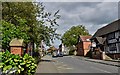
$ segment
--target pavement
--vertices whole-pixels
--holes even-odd
[[[40,62],[37,67],[36,72],[36,74],[41,73],[47,73],[45,72],[50,73],[57,73],[58,72],[53,63],[55,61],[51,59],[53,58],[52,57],[48,55],[47,55],[43,57],[42,57]]]
[[[107,61],[105,60],[94,59],[86,58],[88,57],[75,56],[76,58],[87,61],[98,63],[108,65],[120,67],[120,62],[116,60]]]

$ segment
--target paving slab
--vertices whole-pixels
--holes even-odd
[[[54,61],[53,61],[51,56],[46,55],[46,56],[43,57],[37,67],[36,71],[37,75],[39,73],[58,73],[58,71],[55,66],[53,62],[56,62]]]

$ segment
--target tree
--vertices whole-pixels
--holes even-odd
[[[76,26],[71,27],[68,31],[66,31],[62,37],[62,41],[65,45],[69,47],[70,46],[76,45],[78,40],[78,36],[81,35],[90,35],[88,31],[85,27],[86,26],[80,25]]]
[[[25,2],[3,2],[2,5],[2,19],[7,22],[14,25],[16,27],[22,31],[20,32],[23,32],[27,34],[29,38],[30,42],[38,44],[36,45],[38,46],[40,44],[41,40],[45,40],[43,41],[48,45],[50,45],[50,42],[53,42],[53,39],[58,38],[59,38],[59,34],[56,33],[56,28],[54,26],[58,25],[57,23],[57,19],[61,18],[60,17],[60,15],[58,15],[59,10],[53,14],[50,13],[45,11],[45,5],[44,7],[42,3]],[[3,39],[5,38],[4,36]]]
[[[30,26],[34,26],[37,21],[36,18],[37,9],[35,9],[35,7],[32,2],[3,2],[2,5],[2,19],[15,25],[18,26],[18,20],[17,22],[16,17],[18,17],[26,20],[27,21],[27,25]]]
[[[59,38],[60,34],[57,34],[56,31],[57,29],[55,27],[56,25],[59,26],[57,23],[57,21],[60,17],[59,13],[58,15],[59,11],[60,10],[57,11],[53,14],[50,13],[45,11],[44,8],[45,10],[45,5],[44,7],[42,3],[34,3],[38,6],[36,6],[38,9],[37,17],[38,19],[38,23],[35,29],[36,31],[36,37],[39,39],[35,41],[39,41],[43,40],[46,44],[48,46],[50,46],[50,43],[54,41],[53,40],[57,38],[58,40],[60,37]],[[39,44],[39,42],[36,43]]]
[[[9,44],[11,40],[11,39],[16,38],[20,39],[24,39],[24,42],[27,43],[29,42],[29,38],[30,38],[26,33],[21,31],[21,29],[17,27],[13,24],[9,23],[5,21],[2,21],[2,29],[1,27],[2,35],[2,45],[3,49],[6,49],[4,50],[9,49]]]

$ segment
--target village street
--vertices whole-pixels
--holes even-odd
[[[112,74],[112,75],[116,75],[117,74],[113,74],[113,73],[118,73],[118,67],[114,66],[107,65],[98,63],[91,62],[83,60],[80,59],[74,56],[67,56],[52,58],[51,55],[47,55],[43,57],[41,62],[39,64],[36,71],[36,74],[43,73],[112,73]]]
[[[0,31],[0,75],[38,75],[49,74],[53,75],[53,73],[56,75],[60,74],[65,75],[65,74],[80,75],[89,75],[87,74],[96,75],[120,75],[120,13],[120,4],[119,0],[92,0],[94,1],[88,0],[0,0],[1,10],[1,19],[0,24],[1,22]]]

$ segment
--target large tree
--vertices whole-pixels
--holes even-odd
[[[2,48],[6,50],[7,49],[9,49],[9,44],[12,38],[13,40],[15,38],[24,39],[25,44],[26,43],[30,42],[29,38],[30,38],[28,34],[26,32],[22,32],[21,28],[15,26],[15,25],[5,21],[2,21],[2,28],[0,28],[2,31]]]
[[[62,41],[65,45],[69,47],[70,46],[76,45],[78,40],[78,36],[81,35],[90,35],[88,31],[85,27],[86,26],[80,25],[76,26],[71,27],[68,31],[66,31],[62,37]]]
[[[20,32],[25,32],[30,38],[29,37],[30,42],[35,43],[38,45],[39,45],[41,40],[42,40],[48,45],[50,45],[50,42],[53,41],[54,38],[59,38],[59,34],[56,33],[56,28],[54,28],[55,25],[59,25],[57,23],[57,19],[61,18],[60,17],[60,15],[58,15],[59,10],[53,14],[50,13],[45,11],[45,5],[44,7],[42,3],[25,2],[3,2],[2,5],[2,19],[7,22],[12,24],[9,24],[9,25],[13,24],[16,27],[22,31]],[[4,36],[3,39],[5,38]]]

